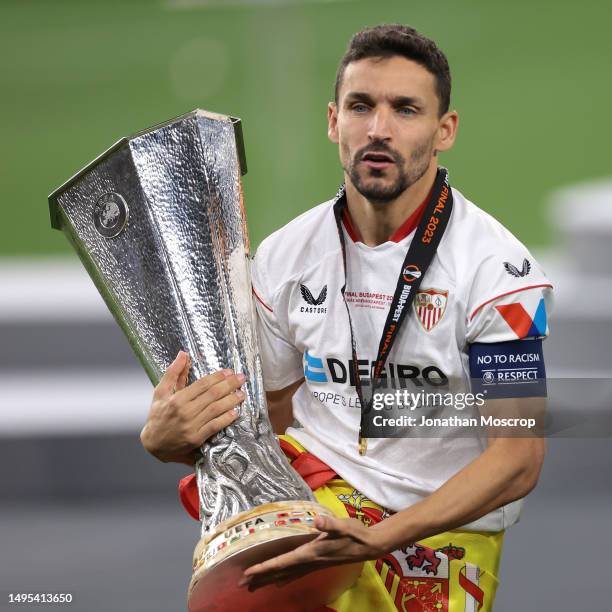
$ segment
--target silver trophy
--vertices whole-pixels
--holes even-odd
[[[52,226],[66,234],[155,386],[180,349],[187,351],[192,359],[190,382],[225,367],[246,374],[245,395],[237,421],[202,445],[202,459],[196,464],[202,536],[194,552],[193,573],[188,593],[188,610],[263,610],[277,605],[287,610],[312,610],[332,600],[355,580],[360,566],[340,566],[314,572],[283,587],[269,586],[252,593],[237,584],[244,568],[291,549],[317,536],[313,517],[333,513],[315,502],[309,487],[291,467],[277,444],[268,417],[256,336],[249,267],[249,250],[241,184],[246,168],[240,119],[197,110],[127,138],[121,139],[49,196]]]

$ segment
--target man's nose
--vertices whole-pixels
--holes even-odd
[[[368,131],[368,138],[371,140],[391,140],[391,133],[390,126],[391,118],[385,109],[377,109],[373,114],[372,112],[371,120]]]

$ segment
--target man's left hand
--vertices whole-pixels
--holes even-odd
[[[315,526],[321,533],[313,540],[289,552],[248,568],[244,573],[240,585],[248,586],[250,591],[271,584],[285,584],[310,572],[334,565],[351,563],[376,559],[387,552],[382,541],[382,534],[380,529],[366,527],[356,518],[343,519],[317,516],[315,520]]]

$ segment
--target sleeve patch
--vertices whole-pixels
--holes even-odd
[[[541,337],[546,335],[547,325],[547,321],[546,308],[544,298],[540,298],[534,314],[531,316],[525,309],[521,303],[494,306],[519,339],[533,337]]]
[[[517,293],[537,288],[547,288],[552,289],[552,285],[548,283],[543,283],[545,284],[532,285],[509,291],[496,296],[487,300],[481,304],[474,310],[470,316],[471,321],[481,309],[492,302],[504,297]]]
[[[543,397],[547,395],[545,366],[542,348],[542,341],[538,339],[493,343],[471,343],[469,352],[470,372],[473,393],[484,393],[488,399],[527,397]]]

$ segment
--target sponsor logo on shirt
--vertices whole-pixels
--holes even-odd
[[[321,305],[326,301],[327,295],[327,285],[324,285],[316,299],[307,286],[303,284],[300,284],[300,291],[303,299],[308,306],[300,306],[300,312],[317,313],[327,313],[327,308]]]
[[[418,319],[425,330],[429,332],[439,323],[445,312],[449,294],[448,290],[431,288],[418,290],[413,303],[413,307]]]
[[[329,383],[348,384],[355,388],[355,370],[363,381],[371,378],[371,374],[376,362],[365,359],[358,359],[356,369],[353,359],[346,361],[328,356],[323,358],[312,355],[307,350],[304,354],[304,376],[311,383]],[[387,378],[393,386],[406,387],[408,381],[417,386],[423,386],[424,382],[434,386],[442,386],[448,384],[448,379],[442,370],[433,365],[422,368],[408,364],[398,364],[388,361],[381,374],[381,378]]]
[[[510,262],[503,262],[504,267],[509,275],[516,277],[524,277],[529,274],[531,269],[531,265],[529,261],[525,258],[522,265],[522,269],[520,270]]]

